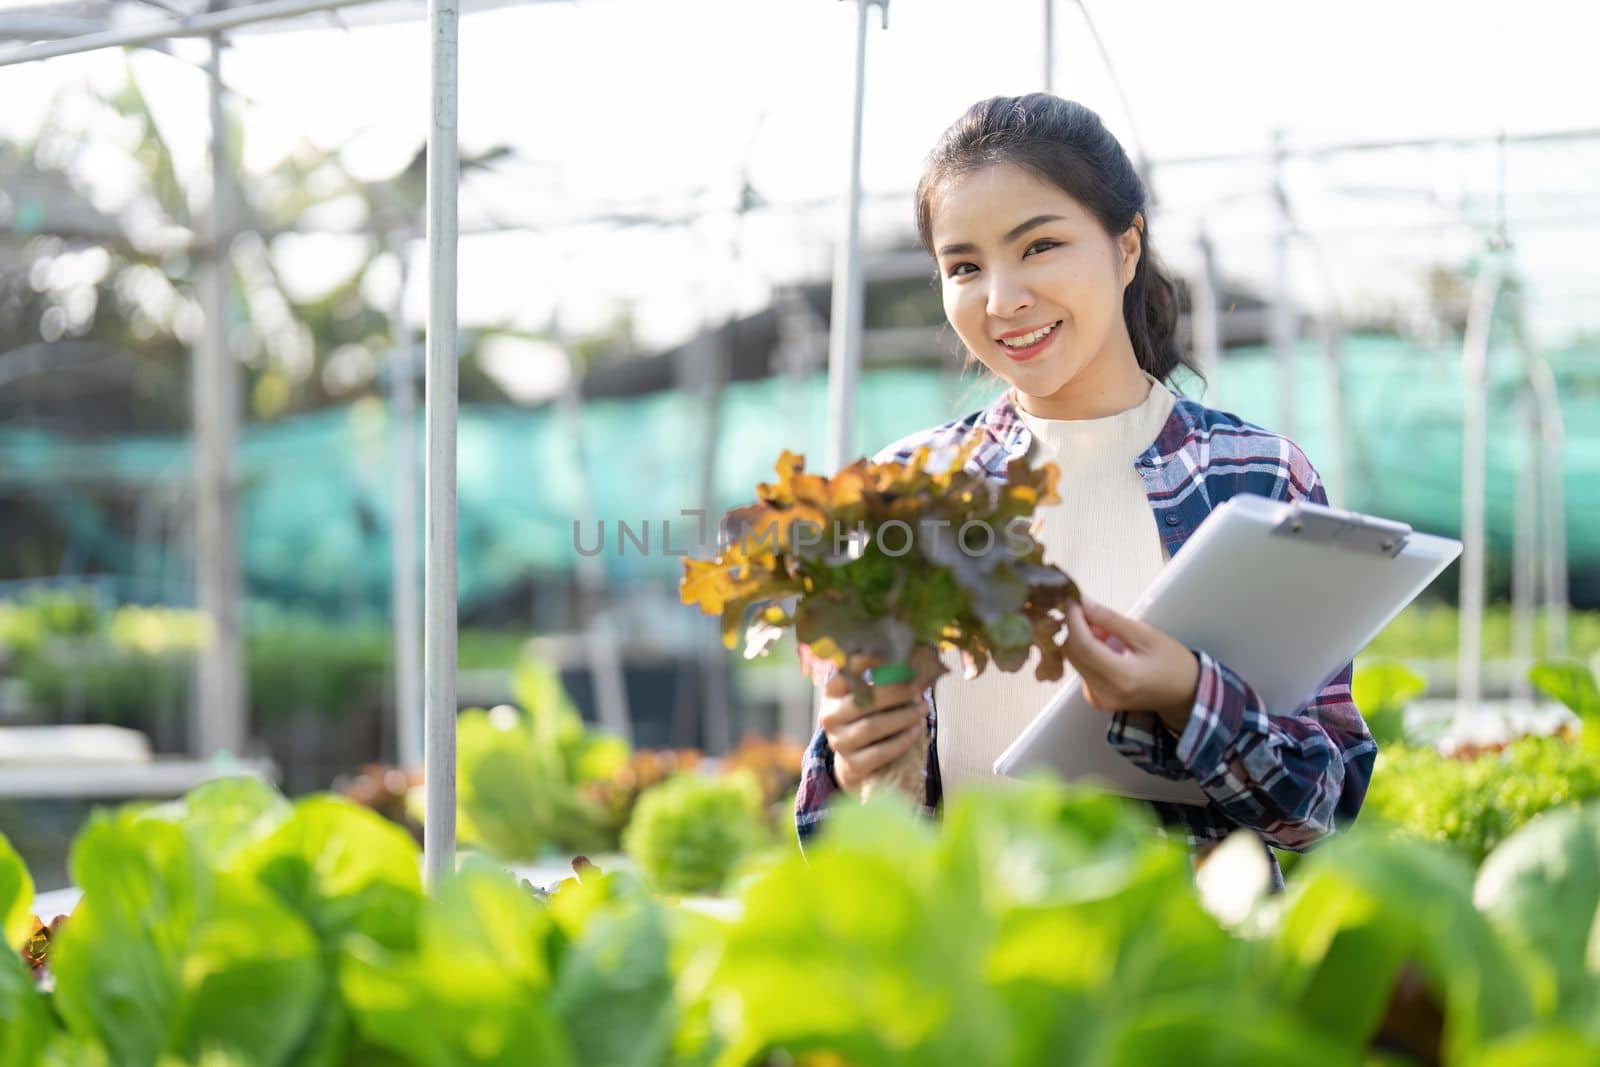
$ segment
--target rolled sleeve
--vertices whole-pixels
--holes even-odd
[[[1175,747],[1175,758],[1234,822],[1258,831],[1273,846],[1299,851],[1354,821],[1362,805],[1377,749],[1349,695],[1350,666],[1346,666],[1310,703],[1293,715],[1269,715],[1254,690],[1224,664],[1201,651],[1199,681],[1190,718]]]
[[[1107,740],[1110,745],[1142,770],[1167,779],[1180,780],[1194,777],[1189,769],[1178,757],[1178,739],[1153,712],[1124,711],[1113,714],[1108,729]]]

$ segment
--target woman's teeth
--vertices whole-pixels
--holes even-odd
[[[1000,339],[1000,343],[1008,347],[1018,349],[1028,347],[1040,341],[1058,326],[1059,322],[1039,329],[1031,333],[1015,337]]]

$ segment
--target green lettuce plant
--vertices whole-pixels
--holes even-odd
[[[50,957],[55,989],[35,986],[15,949],[16,916],[32,908],[32,886],[15,853],[0,842],[0,910],[12,939],[0,956],[0,1066],[505,1065],[731,1067],[785,1063],[863,1067],[1079,1065],[1441,1062],[1499,1067],[1595,1063],[1600,1043],[1600,804],[1541,816],[1500,844],[1476,875],[1458,853],[1362,827],[1312,852],[1288,894],[1258,900],[1245,919],[1224,925],[1201,904],[1184,846],[1159,832],[1147,807],[1038,780],[953,796],[941,825],[894,801],[841,809],[805,858],[790,850],[747,868],[723,910],[661,900],[630,874],[585,875],[541,897],[482,856],[468,856],[431,896],[422,895],[416,845],[372,813],[323,795],[290,803],[257,782],[215,782],[174,803],[102,811],[74,843],[74,875],[86,893]]]
[[[983,434],[975,432],[933,469],[929,448],[919,449],[908,463],[856,461],[830,477],[805,472],[803,457],[784,451],[777,464],[778,481],[756,486],[757,502],[729,512],[722,522],[729,542],[713,560],[684,559],[681,600],[720,618],[724,643],[731,649],[745,633],[747,657],[761,655],[789,628],[814,658],[830,661],[846,674],[859,704],[871,703],[870,680],[857,663],[883,664],[875,680],[913,681],[924,690],[947,671],[936,650],[959,650],[967,677],[977,676],[992,660],[1001,670],[1018,671],[1036,651],[1035,676],[1043,682],[1062,678],[1065,664],[1057,643],[1067,602],[1079,596],[1076,585],[1058,568],[1043,562],[1043,546],[1032,537],[1029,521],[1039,506],[1058,502],[1054,464],[1032,469],[1022,458],[1011,461],[1002,480],[965,469]],[[909,790],[921,780],[926,744],[910,750],[877,779]]]
[[[743,888],[743,913],[727,932],[708,996],[733,1021],[726,1063],[783,1062],[826,1051],[846,1063],[883,1065],[1341,1062],[1333,1043],[1305,1029],[1262,976],[1262,946],[1230,935],[1198,902],[1183,847],[1159,836],[1147,810],[1110,796],[1033,781],[995,793],[970,791],[952,799],[944,826],[936,829],[903,804],[879,803],[841,809],[808,855],[777,860]]]
[[[1276,903],[1265,933],[1271,951],[1266,976],[1309,1029],[1356,1052],[1381,1036],[1418,1059],[1468,1063],[1472,1050],[1534,1022],[1536,1000],[1511,948],[1472,904],[1472,866],[1456,852],[1425,842],[1358,831],[1337,837],[1305,859],[1286,898]]]
[[[1352,696],[1374,739],[1381,746],[1404,742],[1405,736],[1404,714],[1408,706],[1427,692],[1427,680],[1400,660],[1380,659],[1359,664],[1352,677]]]
[[[1501,751],[1484,752],[1469,759],[1455,758],[1424,746],[1392,745],[1381,750],[1365,803],[1363,819],[1381,819],[1415,836],[1459,849],[1474,866],[1520,827],[1547,810],[1576,806],[1600,796],[1600,763],[1592,754],[1560,737],[1529,736],[1512,741]]]
[[[585,784],[606,780],[629,761],[629,747],[619,739],[586,730],[552,670],[534,660],[524,660],[514,674],[513,691],[518,707],[467,710],[457,718],[458,818],[461,839],[508,860],[532,860],[551,847],[581,853],[615,849],[618,831],[609,810],[584,788]]]
[[[720,892],[738,863],[767,842],[760,788],[752,774],[744,773],[712,778],[693,774],[676,776],[642,794],[622,838],[623,847],[663,892],[682,894]]]
[[[369,811],[327,795],[290,803],[256,781],[209,783],[174,804],[126,807],[98,813],[73,845],[73,876],[85,893],[50,955],[54,992],[37,989],[13,943],[0,956],[0,1067],[43,1064],[160,1067],[184,1065],[402,1065],[667,1063],[679,1031],[666,911],[641,885],[612,875],[562,887],[546,905],[504,869],[471,857],[431,900],[420,891],[420,855],[406,834]],[[31,907],[31,888],[19,860],[0,837],[0,914],[12,917]]]
[[[883,662],[904,661],[917,646],[959,648],[970,673],[979,673],[992,658],[1003,670],[1017,670],[1037,648],[1041,680],[1060,678],[1064,662],[1055,643],[1060,611],[1077,587],[1058,568],[1042,563],[1043,547],[1031,535],[1027,523],[1039,505],[1057,503],[1054,464],[1035,469],[1013,460],[1000,482],[966,470],[965,463],[982,439],[977,433],[962,444],[943,471],[929,469],[930,450],[923,448],[907,464],[857,461],[830,477],[806,473],[803,458],[785,451],[777,464],[778,482],[758,484],[756,503],[730,511],[723,522],[732,540],[714,560],[686,559],[681,591],[684,602],[721,617],[724,643],[732,648],[751,621],[747,655],[761,654],[789,626],[814,654],[845,669],[849,654],[863,654]]]
[[[1546,995],[1547,1013],[1554,1023],[1585,1032],[1593,1048],[1600,1048],[1600,805],[1590,804],[1582,808],[1548,812],[1529,823],[1488,858],[1478,873],[1473,896],[1477,905],[1523,954],[1524,966],[1536,974]]]
[[[1591,754],[1600,754],[1600,683],[1591,667],[1576,661],[1551,660],[1539,663],[1530,669],[1529,678],[1531,683],[1544,694],[1560,702],[1580,719],[1582,744]]]

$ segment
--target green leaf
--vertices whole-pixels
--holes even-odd
[[[631,753],[629,745],[620,738],[590,733],[584,739],[578,751],[574,779],[579,782],[602,781],[609,779],[628,764]]]
[[[425,912],[417,952],[392,952],[367,939],[352,939],[341,959],[341,985],[360,1033],[373,1044],[418,1065],[549,1064],[553,1067],[576,1062],[551,1004],[548,957],[552,923],[541,905],[503,870],[486,863],[470,864],[444,884]]]
[[[414,946],[422,901],[419,851],[408,833],[370,810],[337,797],[315,796],[296,802],[290,815],[268,834],[239,852],[234,866],[255,879],[316,932],[329,984],[339,969],[339,956],[349,938],[367,938],[388,949],[409,949]],[[345,1005],[339,997],[323,997],[302,1045],[295,1051],[296,1064],[311,1067],[344,1063],[352,1025]]]
[[[1564,1067],[1600,1067],[1600,1039],[1566,1026],[1547,1025],[1518,1033],[1514,1036],[1490,1045],[1471,1060],[1472,1067],[1550,1067],[1558,1064]]]
[[[183,959],[192,931],[199,925],[213,891],[211,873],[201,868],[180,826],[154,819],[140,820],[135,812],[96,813],[74,843],[70,861],[74,881],[85,894],[53,946],[52,969],[56,978],[56,1004],[68,1028],[81,1038],[101,1038],[118,1062],[134,1065],[152,1064],[167,1045],[167,1026],[180,998]]]
[[[204,856],[215,865],[226,866],[242,849],[267,836],[289,817],[293,807],[272,786],[257,778],[242,776],[208,782],[194,788],[177,804],[152,810],[151,814],[169,817],[181,823]]]
[[[1022,460],[1011,462],[1000,480],[964,468],[982,438],[976,432],[932,462],[931,450],[921,448],[907,463],[858,461],[828,477],[804,473],[804,459],[786,451],[777,463],[779,482],[756,486],[757,501],[728,512],[722,528],[761,535],[737,537],[712,560],[685,560],[680,599],[720,618],[724,644],[734,649],[752,614],[757,620],[746,644],[758,652],[772,642],[775,628],[793,626],[797,640],[843,668],[847,656],[866,655],[881,663],[905,660],[915,648],[953,647],[1005,670],[1018,670],[1038,648],[1042,681],[1061,674],[1056,642],[1060,616],[1052,611],[1076,593],[1066,574],[1043,562],[1043,547],[1031,537],[1026,521],[1040,505],[1059,502],[1054,487],[1059,471],[1049,463],[1036,470]],[[804,525],[821,532],[826,547],[803,547],[788,533]],[[851,551],[843,550],[845,536],[860,533]],[[781,601],[786,608],[774,614],[758,609]]]
[[[48,1043],[35,1063],[37,1067],[111,1067],[113,1062],[104,1045],[96,1040],[60,1032]]]
[[[623,847],[662,891],[670,893],[712,893],[720,891],[739,862],[765,843],[760,788],[752,776],[746,773],[717,778],[680,774],[642,793],[623,836]]]
[[[372,811],[338,797],[313,796],[296,802],[289,817],[268,835],[248,846],[238,855],[238,869],[254,877],[311,926],[322,943],[331,948],[347,935],[359,933],[389,947],[406,946],[414,942],[417,916],[421,903],[420,852],[408,833]]]
[[[628,746],[620,740],[587,732],[551,670],[530,659],[519,667],[514,688],[519,700],[527,702],[523,710],[502,706],[490,712],[471,708],[457,719],[457,774],[461,841],[479,846],[506,860],[536,860],[551,844],[574,853],[606,851],[616,848],[616,829],[603,808],[580,791],[581,783],[609,779],[629,758]]]
[[[954,1063],[964,1054],[969,1062],[1004,1062],[1004,1008],[979,976],[988,925],[981,915],[962,920],[927,897],[915,872],[872,855],[840,852],[825,839],[813,852],[810,864],[795,860],[772,869],[744,894],[745,916],[730,933],[713,995],[736,1006],[741,1027],[736,1063],[767,1048],[830,1048],[852,1061]],[[954,925],[940,928],[941,916]]]
[[[1575,1023],[1593,1021],[1600,1012],[1600,805],[1592,804],[1582,809],[1553,812],[1538,817],[1498,847],[1480,869],[1474,892],[1476,903],[1509,938],[1548,966],[1557,985],[1556,1016]]]
[[[555,897],[588,897],[579,907],[586,918],[560,956],[551,1003],[569,1035],[577,1064],[645,1067],[666,1062],[679,1024],[674,975],[669,965],[669,947],[664,908],[641,887],[613,874],[561,886]],[[552,907],[572,908],[570,900]]]
[[[1273,983],[1282,997],[1331,1041],[1364,1042],[1376,1031],[1401,963],[1414,962],[1445,1011],[1445,1057],[1453,1062],[1477,1045],[1528,1024],[1534,1017],[1534,996],[1513,952],[1471,902],[1472,869],[1458,855],[1424,843],[1357,831],[1330,841],[1302,863],[1273,938]]]
[[[32,908],[34,893],[34,886],[25,865],[6,837],[0,833],[0,952],[7,948],[20,951],[32,934],[33,928]]]
[[[535,748],[531,728],[522,717],[493,716],[479,708],[463,712],[457,719],[458,812],[462,842],[480,844],[507,861],[537,859],[548,841],[545,811],[549,806],[548,792],[558,786],[561,769],[557,762],[540,756]]]
[[[728,1062],[747,1062],[775,1052],[829,1051],[849,1062],[881,1064],[972,1064],[1095,1063],[1104,1029],[1131,1005],[1206,982],[1251,991],[1247,948],[1227,935],[1198,905],[1181,848],[1158,838],[1147,809],[1101,794],[1029,781],[994,790],[971,789],[953,798],[939,835],[901,804],[840,806],[807,856],[779,858],[750,878],[741,892],[742,914],[728,929],[710,993],[722,1017],[739,1023],[727,1029]]]
[[[581,720],[560,682],[558,673],[549,664],[528,655],[520,661],[514,671],[511,689],[515,703],[529,716],[548,714],[570,732],[573,723],[581,733]]]
[[[1379,660],[1362,664],[1355,670],[1352,682],[1352,697],[1379,746],[1404,741],[1404,713],[1408,705],[1427,691],[1427,680],[1402,662],[1395,660]]]
[[[117,1064],[151,1065],[164,1053],[192,1056],[211,1048],[228,1049],[264,1065],[286,1063],[310,1021],[323,983],[317,946],[308,927],[247,879],[233,872],[213,869],[181,825],[131,809],[96,815],[75,843],[71,859],[72,875],[85,894],[53,946],[51,966],[56,978],[56,1005],[75,1037],[102,1040]]]
[[[1255,1002],[1239,990],[1224,987],[1189,991],[1176,996],[1140,1002],[1136,1011],[1126,1012],[1126,1022],[1113,1026],[1095,1063],[1113,1067],[1143,1067],[1150,1064],[1180,1064],[1189,1067],[1280,1067],[1284,1064],[1353,1067],[1362,1061],[1358,1052],[1303,1027],[1294,1016],[1270,1004]]]
[[[1600,763],[1592,753],[1559,737],[1525,737],[1515,741],[1503,752],[1489,752],[1471,760],[1446,757],[1430,747],[1392,745],[1380,751],[1362,818],[1387,820],[1420,837],[1456,847],[1476,866],[1494,847],[1541,812],[1600,798]],[[1600,741],[1600,729],[1585,732]]]
[[[549,942],[554,924],[546,908],[504,868],[483,857],[464,856],[457,873],[445,882],[423,915],[423,943],[427,947],[454,954],[477,954],[495,961],[506,971],[531,988],[548,989],[552,982]]]
[[[183,994],[173,1018],[169,1047],[189,1058],[206,1051],[227,1050],[249,1063],[288,1064],[312,1018],[325,981],[318,946],[309,928],[263,890],[240,878],[227,875],[219,880],[209,919],[196,929],[183,961]]]
[[[19,953],[0,947],[0,1067],[33,1067],[38,1063],[47,1042],[57,1029],[44,998],[36,989],[32,975]]]
[[[1586,731],[1600,730],[1600,708],[1600,686],[1589,667],[1577,661],[1545,661],[1530,668],[1529,680],[1537,689],[1561,703],[1586,723]]]

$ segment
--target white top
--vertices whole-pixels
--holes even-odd
[[[1038,509],[1036,535],[1044,547],[1044,560],[1062,568],[1088,596],[1124,613],[1132,608],[1158,574],[1167,557],[1136,461],[1158,436],[1176,403],[1173,393],[1147,374],[1152,387],[1140,405],[1107,417],[1085,420],[1042,419],[1017,408],[1033,436],[1026,458],[1033,466],[1053,461],[1060,469],[1057,491],[1062,503]],[[1033,676],[1037,661],[1036,650],[1022,669],[1010,674],[991,666],[973,680],[962,679],[959,653],[946,653],[945,662],[952,672],[937,683],[938,752],[942,784],[946,795],[972,781],[994,779],[993,762],[1072,676],[1071,667],[1060,682],[1040,683]]]

